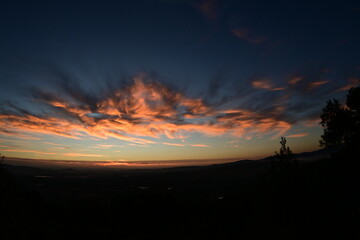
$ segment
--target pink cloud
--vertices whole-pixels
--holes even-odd
[[[137,146],[155,144],[157,139],[163,138],[174,139],[185,139],[193,133],[199,133],[208,137],[228,135],[249,139],[253,136],[258,136],[262,134],[273,134],[277,136],[284,133],[291,127],[290,123],[244,109],[226,109],[218,110],[213,106],[206,104],[203,99],[190,97],[179,91],[175,91],[160,83],[153,81],[145,81],[145,75],[139,74],[134,77],[133,83],[121,89],[115,90],[96,104],[96,110],[92,110],[90,106],[69,101],[58,97],[54,100],[41,100],[56,110],[67,113],[73,117],[64,118],[63,115],[41,116],[26,114],[21,116],[12,114],[0,114],[0,129],[5,129],[10,134],[23,137],[32,134],[50,135],[79,140],[86,139],[102,140],[112,138],[127,142]],[[284,88],[274,87],[270,79],[257,79],[251,84],[256,88],[278,91]],[[110,145],[98,145],[97,148],[110,148]]]
[[[305,78],[301,77],[297,76],[298,77],[293,77],[288,80],[288,83],[292,85],[294,85],[303,80]]]
[[[99,162],[93,163],[93,165],[103,167],[139,167],[144,168],[159,167],[172,167],[181,165],[178,163],[180,162],[165,162],[161,161],[157,163],[153,161],[149,162],[134,162],[122,160],[118,161],[113,161]]]
[[[351,87],[355,87],[356,86],[360,83],[360,79],[358,78],[348,78],[347,81],[348,83],[336,90],[336,92],[344,91],[348,91]]]
[[[170,143],[165,142],[162,143],[165,145],[173,146],[177,146],[182,147],[187,145],[184,144]]]
[[[273,85],[270,79],[265,78],[263,79],[257,79],[253,81],[251,83],[254,88],[259,89],[264,89],[274,91],[284,90],[286,88],[282,87],[273,87]]]
[[[286,136],[289,138],[297,138],[304,137],[310,134],[308,133],[300,133],[298,134],[294,134]]]
[[[109,144],[98,144],[96,145],[88,148],[101,149],[107,149],[115,147],[115,145]]]
[[[312,89],[313,89],[328,83],[330,81],[324,80],[320,81],[316,81],[309,84],[309,88]]]
[[[77,157],[104,157],[104,155],[96,154],[92,154],[76,153],[63,153],[64,156]]]
[[[70,149],[70,147],[61,147],[55,146],[50,148],[54,149],[58,149],[61,150]]]
[[[3,149],[0,151],[11,152],[16,152],[31,153],[46,155],[53,155],[58,154],[53,152],[48,152],[33,150],[21,149],[15,148],[17,149],[12,148],[10,149]]]
[[[0,145],[0,148],[16,148],[14,146],[8,145]]]
[[[14,138],[26,140],[40,140],[42,139],[34,136],[27,135],[22,133],[19,133],[15,131],[11,131],[3,129],[1,129],[1,114],[0,116],[0,133],[3,135],[9,136]]]
[[[207,147],[205,148],[211,147],[209,145],[201,144],[193,144],[188,146],[197,147]]]

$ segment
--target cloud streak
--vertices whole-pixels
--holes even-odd
[[[211,147],[209,145],[201,144],[193,144],[189,146],[196,147],[207,147],[205,148]]]
[[[62,155],[72,157],[102,157],[105,155],[96,154],[92,154],[76,153],[65,153]]]
[[[256,79],[251,82],[252,86],[257,89],[264,89],[274,91],[284,90],[286,88],[282,87],[274,87],[273,84],[270,79],[265,78],[263,79]]]
[[[298,134],[294,134],[286,136],[289,138],[297,138],[304,137],[310,134],[308,133],[300,133]]]
[[[186,146],[185,144],[181,144],[173,143],[163,142],[164,145],[173,146],[181,147]]]
[[[124,85],[120,88],[109,90],[106,94],[93,97],[77,87],[80,96],[74,97],[76,93],[74,89],[65,84],[64,93],[60,95],[53,92],[47,92],[39,89],[35,92],[33,100],[37,108],[41,107],[46,114],[36,114],[29,111],[1,111],[0,118],[0,130],[14,136],[31,136],[40,137],[44,135],[49,135],[79,140],[91,137],[99,140],[112,138],[138,145],[156,144],[156,139],[164,138],[171,139],[183,139],[188,137],[193,133],[198,133],[209,137],[227,135],[250,138],[261,135],[268,134],[279,135],[287,131],[291,126],[289,122],[278,120],[275,116],[263,115],[258,112],[246,109],[232,108],[222,109],[217,104],[210,105],[201,98],[187,97],[184,92],[178,91],[156,81],[150,80],[143,74],[134,75],[131,83]],[[272,90],[280,90],[273,87],[270,82],[263,82],[253,83],[254,87]],[[209,147],[205,145],[192,145],[202,147]]]
[[[1,149],[1,151],[8,152],[17,152],[28,153],[32,153],[44,155],[54,155],[58,153],[51,152],[47,152],[35,150],[20,149],[16,148],[11,148],[9,149]]]

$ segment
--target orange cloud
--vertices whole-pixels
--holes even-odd
[[[193,144],[189,146],[196,147],[211,147],[209,145],[201,144]]]
[[[294,85],[298,83],[299,82],[305,78],[301,77],[294,77],[290,79],[289,79],[288,83],[292,85]]]
[[[323,81],[319,81],[313,82],[309,84],[309,88],[312,89],[316,88],[325,84],[329,82],[330,81],[324,80]]]
[[[183,146],[187,146],[184,144],[171,143],[163,142],[164,145],[174,146],[178,146],[182,147]]]
[[[17,152],[32,153],[38,154],[49,155],[53,155],[58,153],[48,152],[46,152],[34,150],[20,149],[16,149],[10,148],[12,149],[3,149],[0,151],[11,152]]]
[[[305,127],[309,127],[309,128],[317,126],[319,126],[320,122],[320,118],[311,118],[313,119],[309,119],[302,122],[302,123]]]
[[[297,134],[289,135],[286,137],[291,138],[295,138],[304,137],[308,135],[310,133],[301,133]]]
[[[90,147],[88,148],[101,149],[108,149],[114,147],[115,147],[115,145],[107,144],[98,144],[98,145]]]
[[[270,79],[259,79],[255,80],[251,83],[254,88],[259,89],[264,89],[274,91],[284,90],[286,88],[282,87],[273,87]]]
[[[43,141],[42,143],[43,143],[56,146],[63,146],[63,144],[61,144],[50,142]]]
[[[210,146],[203,144],[181,144],[173,143],[163,142],[164,145],[175,146],[182,147],[186,146],[197,147],[210,147]]]
[[[104,157],[104,155],[96,154],[91,154],[75,153],[63,153],[63,155],[73,157]]]
[[[190,98],[183,93],[172,89],[158,82],[152,81],[146,81],[144,75],[140,74],[135,76],[132,83],[121,89],[114,90],[112,93],[98,101],[94,106],[67,100],[56,97],[49,100],[45,99],[37,99],[37,102],[45,103],[52,109],[53,115],[40,116],[29,114],[20,115],[10,114],[0,114],[0,131],[15,136],[25,137],[35,133],[36,136],[51,135],[79,140],[84,139],[104,139],[113,138],[131,143],[136,146],[154,144],[156,139],[164,138],[173,139],[185,139],[193,133],[199,133],[206,136],[221,136],[227,134],[236,137],[243,137],[247,139],[264,134],[273,134],[277,136],[284,133],[291,127],[290,123],[266,116],[244,109],[217,109],[213,106],[207,104],[200,98]],[[283,89],[273,87],[271,81],[267,79],[260,79],[252,83],[253,87],[271,90],[279,90]],[[98,148],[108,148],[112,146],[99,145]]]
[[[55,149],[63,150],[71,148],[69,147],[59,147],[55,146],[50,148]]]
[[[0,145],[0,148],[5,148],[3,147],[8,148],[14,148],[14,146],[8,145]]]
[[[349,82],[342,87],[336,90],[336,92],[343,91],[348,91],[351,87],[355,87],[356,86],[360,83],[360,79],[358,78],[348,78],[347,81]]]
[[[3,136],[4,135],[17,138],[19,139],[28,140],[40,140],[40,138],[33,136],[31,136],[24,134],[16,132],[3,129],[1,129],[1,115],[0,117],[0,132]]]
[[[154,161],[148,162],[139,162],[121,161],[108,161],[104,162],[96,162],[92,164],[96,166],[107,167],[139,167],[143,168],[160,167],[158,166],[165,167],[173,167],[181,165],[179,162],[163,162],[163,161],[156,163]]]

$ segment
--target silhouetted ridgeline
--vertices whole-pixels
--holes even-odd
[[[285,239],[323,239],[329,237],[340,239],[354,239],[359,236],[359,217],[360,212],[358,183],[359,179],[358,169],[336,157],[329,159],[305,162],[290,171],[273,171],[269,160],[253,161],[245,161],[202,167],[179,168],[156,170],[143,170],[108,172],[91,172],[72,170],[51,170],[28,168],[19,171],[12,167],[7,167],[14,175],[7,180],[1,179],[1,203],[2,239],[82,239],[90,237],[108,238],[116,236],[122,239],[215,239],[266,239],[270,238]]]

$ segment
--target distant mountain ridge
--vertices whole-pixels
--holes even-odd
[[[224,169],[222,170],[233,168],[243,169],[244,174],[249,173],[255,171],[261,171],[269,167],[269,162],[276,156],[270,156],[265,158],[256,160],[239,160],[225,163],[221,163],[199,166],[190,166],[166,167],[162,167],[155,169],[142,169],[144,171],[188,171],[207,170]],[[47,166],[26,166],[18,165],[4,164],[4,167],[10,172],[17,175],[43,175],[49,174],[53,175],[64,174],[77,174],[80,172],[76,169],[64,166],[64,168],[50,168]],[[312,152],[306,152],[295,154],[296,159],[302,162],[313,161],[320,159],[326,158],[330,157],[332,153],[336,152],[340,148],[328,148],[324,149],[320,149]],[[98,171],[109,170],[128,171],[141,171],[141,169],[124,169],[107,167],[108,168],[99,168]],[[84,172],[93,171],[97,171],[94,167]],[[82,171],[86,170],[85,167]]]
[[[296,159],[300,161],[312,161],[317,160],[323,158],[329,158],[331,155],[332,154],[338,151],[340,147],[334,147],[332,148],[325,148],[317,150],[310,152],[304,152],[296,154],[294,154]],[[262,160],[266,161],[271,160],[276,156],[270,156],[263,159]]]

